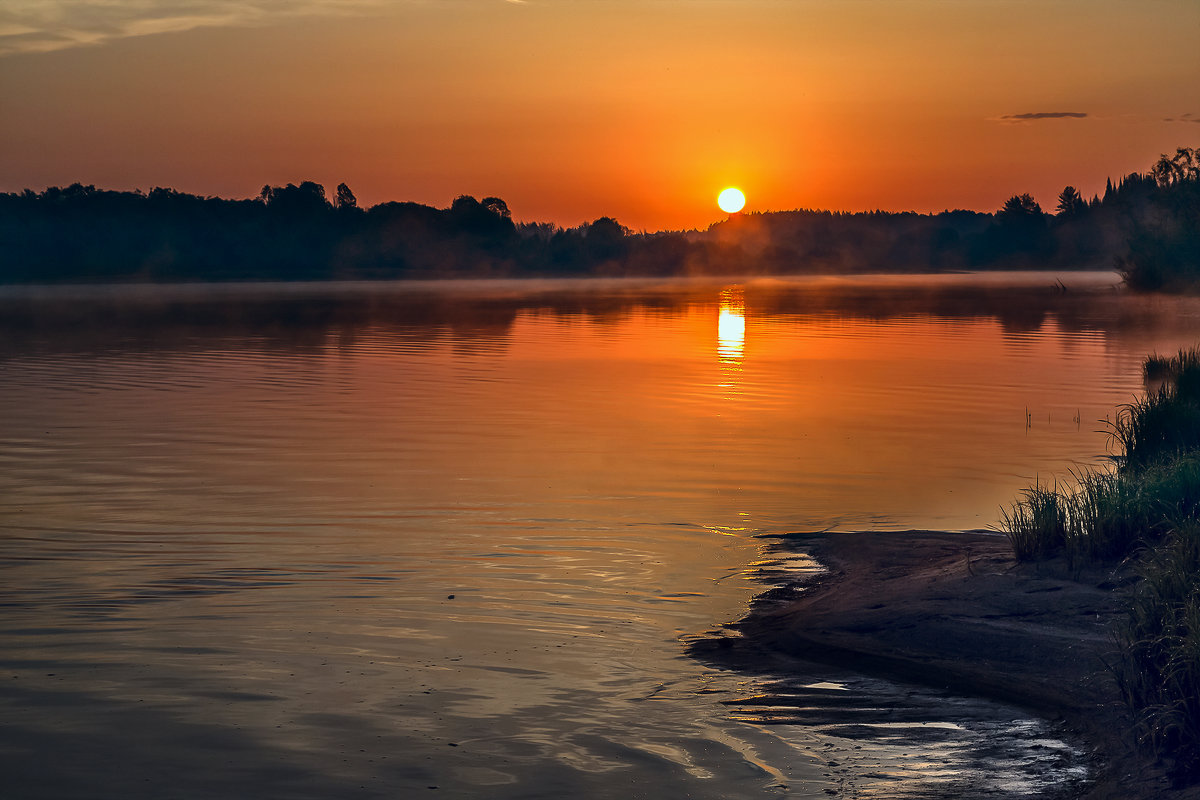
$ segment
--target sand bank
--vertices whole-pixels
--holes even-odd
[[[844,667],[853,671],[1011,703],[1065,724],[1091,752],[1092,778],[1079,795],[1094,800],[1142,798],[1198,799],[1200,788],[1172,789],[1163,769],[1138,750],[1132,734],[1133,722],[1107,665],[1115,661],[1114,623],[1122,614],[1130,580],[1121,570],[1090,569],[1071,574],[1062,562],[1016,564],[1005,539],[994,533],[899,532],[827,533],[786,537],[779,545],[813,554],[829,571],[809,585],[767,592],[746,618],[732,626],[741,636],[708,638],[693,643],[693,655],[736,668],[753,670],[756,660],[784,655]]]

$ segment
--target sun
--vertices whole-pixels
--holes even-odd
[[[717,201],[719,207],[724,211],[731,214],[741,211],[745,204],[745,195],[737,188],[729,187],[720,192]]]

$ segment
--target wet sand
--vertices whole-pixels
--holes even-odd
[[[1092,568],[1072,574],[1061,561],[1019,565],[1012,557],[1006,539],[993,533],[889,532],[799,534],[780,539],[780,547],[810,553],[829,569],[814,582],[767,591],[745,619],[729,627],[734,635],[718,635],[692,643],[693,656],[752,672],[756,665],[789,657],[837,666],[891,680],[1010,703],[1062,724],[1090,753],[1091,777],[1084,785],[1064,789],[1069,795],[1099,800],[1154,798],[1200,798],[1200,787],[1173,789],[1163,767],[1137,748],[1132,732],[1133,722],[1107,666],[1114,661],[1115,644],[1112,633],[1131,583],[1127,570]]]

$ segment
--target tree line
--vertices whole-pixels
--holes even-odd
[[[344,182],[330,196],[315,182],[264,187],[257,198],[238,200],[193,195],[166,188],[128,192],[105,190],[82,184],[0,195],[0,282],[297,280],[474,277],[735,274],[1119,266],[1133,284],[1154,288],[1199,277],[1200,152],[1181,147],[1173,157],[1165,156],[1146,173],[1131,173],[1088,201],[1071,185],[1061,192],[1056,209],[1048,214],[1029,194],[1015,195],[994,213],[948,211],[937,214],[875,212],[849,213],[809,210],[734,215],[704,231],[636,233],[607,216],[569,229],[546,223],[516,223],[502,198],[459,196],[445,209],[412,202],[385,202],[364,210]]]
[[[1133,219],[1128,229],[1125,249],[1118,257],[1118,266],[1131,286],[1148,289],[1191,288],[1200,283],[1200,149],[1179,148],[1174,156],[1163,155],[1147,175],[1153,185],[1142,212]]]

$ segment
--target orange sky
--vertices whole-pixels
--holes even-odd
[[[458,194],[503,196],[518,219],[574,225],[606,214],[635,229],[702,228],[722,217],[714,198],[725,184],[743,188],[751,211],[810,208],[938,211],[947,208],[997,209],[1011,194],[1029,191],[1048,209],[1066,183],[1090,195],[1103,189],[1105,178],[1147,168],[1160,153],[1200,143],[1200,4],[1192,0],[650,0],[193,0],[115,0],[98,6],[85,0],[39,0],[0,9],[0,191],[82,182],[122,189],[168,186],[201,194],[253,197],[264,183],[347,181],[364,206],[394,198],[445,207]],[[1066,112],[1086,117],[1004,118]]]

